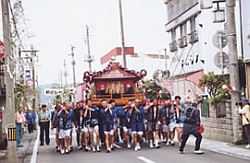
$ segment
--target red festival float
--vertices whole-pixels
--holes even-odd
[[[146,70],[137,71],[133,70],[129,70],[118,62],[112,62],[114,61],[110,62],[106,68],[101,71],[90,73],[88,71],[84,72],[84,76],[83,79],[86,84],[86,99],[91,99],[94,105],[99,105],[101,100],[104,99],[108,100],[113,99],[115,99],[117,105],[125,105],[128,101],[129,100],[136,99],[143,100],[144,96],[143,79],[147,74]]]

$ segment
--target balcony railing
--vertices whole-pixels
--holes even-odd
[[[184,36],[179,39],[178,40],[178,45],[181,49],[182,48],[188,45],[187,41],[187,37],[185,36]]]
[[[169,44],[170,50],[172,52],[176,51],[178,48],[177,47],[177,43],[178,42],[174,41]]]

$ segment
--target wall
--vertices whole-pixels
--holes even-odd
[[[224,103],[225,105],[220,107],[224,107],[225,111],[225,117],[223,118],[217,118],[217,112],[214,106],[212,105],[211,104],[209,108],[210,116],[208,117],[201,117],[201,121],[204,126],[205,130],[203,134],[203,137],[209,139],[227,142],[233,142],[234,138],[233,137],[233,127],[231,103],[228,101]]]

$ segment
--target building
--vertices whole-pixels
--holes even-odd
[[[168,57],[165,52],[165,54],[141,54],[135,53],[134,48],[135,47],[127,47],[125,48],[126,60],[126,65],[128,69],[140,70],[143,69],[147,70],[147,76],[144,78],[149,80],[153,78],[153,75],[156,70],[164,70],[165,72],[167,65],[167,59]],[[112,57],[115,57],[117,62],[123,64],[123,57],[121,54],[122,49],[119,47],[117,47],[115,48],[103,56],[102,56],[100,60],[102,68],[105,68],[106,66],[110,61]]]
[[[204,90],[198,86],[199,79],[202,75],[212,71],[216,74],[228,74],[228,68],[227,41],[225,29],[225,1],[219,0],[215,0],[209,4],[207,0],[166,0],[164,1],[167,6],[167,17],[168,19],[165,28],[168,36],[169,48],[168,46],[169,62],[170,62],[168,68],[170,72],[170,79],[164,82],[171,91],[173,95],[179,94],[183,97],[195,98],[199,94],[205,94]]]
[[[226,4],[225,0],[164,0],[164,2],[167,7],[167,21],[165,27],[168,37],[168,42],[169,44],[167,53],[169,54],[169,64],[170,78],[162,82],[162,85],[171,91],[173,95],[179,95],[185,97],[182,99],[195,99],[197,95],[205,95],[205,90],[198,86],[199,79],[205,74],[212,72],[219,75],[229,73],[228,41],[227,36],[226,9]],[[229,101],[221,104],[220,106],[212,106],[205,102],[202,103],[201,108],[202,122],[206,129],[203,135],[204,137],[223,141],[232,141],[234,136],[233,130],[232,109]],[[246,10],[249,5],[248,0],[236,0],[236,11],[240,11],[236,13],[237,37],[238,45],[241,45],[242,40],[245,41],[244,46],[248,46],[248,48],[245,48],[238,46],[238,55],[246,57],[250,53],[244,51],[249,50],[249,21],[244,21],[250,13]],[[245,31],[242,31],[245,38],[241,40],[241,27],[240,23]],[[241,5],[243,10],[239,10]],[[245,55],[241,55],[243,51]]]

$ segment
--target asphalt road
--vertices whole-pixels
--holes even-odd
[[[160,149],[151,149],[147,147],[147,144],[143,144],[141,150],[136,152],[133,148],[127,150],[125,144],[118,144],[122,148],[115,148],[115,150],[110,153],[106,153],[106,149],[103,145],[101,153],[86,152],[83,150],[77,150],[76,147],[75,138],[73,142],[74,150],[70,154],[66,154],[62,155],[55,151],[55,143],[53,133],[51,133],[51,144],[48,146],[39,146],[37,159],[37,163],[81,163],[85,162],[94,163],[128,163],[171,163],[171,162],[178,163],[218,163],[222,162],[231,163],[249,163],[249,160],[242,159],[221,154],[215,153],[210,151],[204,150],[205,154],[201,155],[196,155],[192,152],[194,147],[188,145],[185,149],[185,154],[179,154],[177,145],[173,147],[164,145],[162,142]]]

